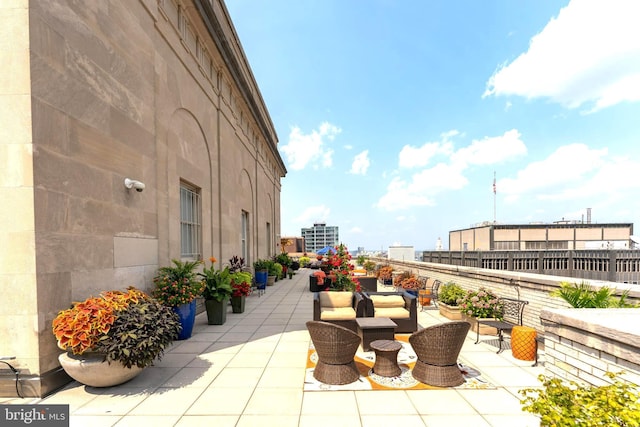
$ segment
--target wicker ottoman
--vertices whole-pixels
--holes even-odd
[[[397,324],[388,318],[361,317],[363,318],[356,318],[357,328],[357,332],[362,340],[362,347],[364,351],[370,351],[371,349],[370,345],[372,341],[379,340],[394,340],[394,335]]]
[[[374,340],[370,345],[375,353],[375,362],[373,368],[373,372],[378,375],[386,377],[393,377],[401,374],[401,370],[397,362],[397,356],[402,347],[402,346],[399,342],[390,340]]]

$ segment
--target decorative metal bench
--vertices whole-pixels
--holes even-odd
[[[499,298],[502,308],[502,320],[498,320],[477,318],[478,323],[490,326],[496,328],[498,332],[499,350],[498,348],[497,354],[504,350],[502,345],[504,341],[504,332],[510,333],[515,325],[522,325],[524,308],[528,303],[528,301],[509,298]],[[477,329],[477,338],[475,344],[480,343],[480,326]]]

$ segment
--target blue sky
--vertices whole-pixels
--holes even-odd
[[[227,7],[279,137],[278,148],[289,172],[282,181],[281,236],[300,236],[300,229],[318,222],[339,226],[340,240],[351,249],[386,250],[389,245],[413,245],[417,251],[434,249],[439,236],[447,249],[449,232],[487,221],[509,224],[586,219],[587,208],[591,208],[591,222],[637,222],[640,214],[640,1],[596,0],[565,1],[335,0],[226,0]]]

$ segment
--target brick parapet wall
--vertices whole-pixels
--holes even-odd
[[[524,311],[523,318],[523,324],[534,328],[540,333],[544,333],[544,328],[540,321],[540,315],[543,309],[556,309],[569,308],[568,304],[560,298],[550,296],[550,292],[559,288],[561,282],[575,283],[583,280],[567,277],[497,270],[414,261],[406,261],[390,260],[382,258],[371,258],[375,263],[391,265],[397,271],[410,271],[418,275],[438,279],[444,284],[450,281],[458,284],[465,290],[476,290],[483,286],[494,291],[500,297],[519,298],[529,302]],[[615,288],[619,291],[630,289],[629,302],[640,302],[640,286],[618,283],[598,281],[589,282],[595,286],[607,286]]]
[[[541,317],[545,332],[545,375],[595,385],[602,385],[612,382],[604,374],[609,371],[614,373],[625,371],[621,378],[636,385],[640,385],[640,327],[637,326],[640,320],[640,309],[562,309],[560,310],[542,310]]]

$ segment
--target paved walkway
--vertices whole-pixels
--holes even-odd
[[[161,360],[133,380],[120,386],[102,389],[86,387],[74,382],[44,399],[0,399],[4,403],[70,404],[71,426],[130,426],[134,427],[193,426],[281,427],[294,426],[314,427],[437,426],[497,426],[512,427],[539,426],[538,419],[522,411],[517,390],[540,385],[535,377],[545,370],[514,358],[509,350],[496,355],[496,348],[488,344],[474,344],[475,336],[470,333],[460,355],[498,387],[491,390],[465,390],[355,391],[303,392],[307,349],[310,339],[304,322],[312,319],[312,294],[308,290],[308,270],[303,269],[291,280],[285,279],[268,288],[264,296],[250,295],[243,314],[228,314],[225,325],[207,325],[205,312],[197,317],[193,336],[188,340],[176,342]],[[419,313],[419,322],[422,327],[445,321],[436,310],[426,310]]]

